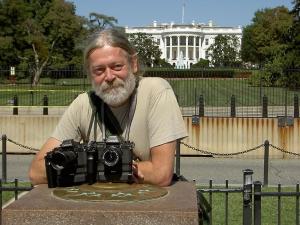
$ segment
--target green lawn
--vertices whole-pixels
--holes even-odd
[[[233,225],[239,225],[243,224],[243,198],[242,193],[228,193],[228,224]],[[262,197],[262,202],[261,206],[262,212],[262,217],[261,219],[262,225],[273,225],[277,224],[277,211],[278,197]],[[225,193],[212,193],[212,224],[219,225],[225,225]],[[281,197],[281,224],[285,225],[288,224],[295,224],[296,218],[296,197]],[[295,192],[296,188],[290,187],[282,187],[281,192]],[[262,192],[277,192],[277,188],[269,187],[267,188],[262,188]],[[209,193],[204,193],[205,198],[209,201]],[[197,187],[200,188],[205,188],[203,187]]]
[[[254,87],[249,85],[247,79],[193,79],[189,80],[188,79],[184,80],[169,80],[169,81],[178,97],[179,102],[181,106],[193,106],[196,98],[197,100],[201,94],[204,98],[205,106],[218,106],[220,107],[225,106],[230,107],[230,100],[233,94],[236,100],[236,106],[257,106],[261,105],[261,99],[265,94],[268,98],[268,102],[270,106],[283,105],[285,104],[285,98],[287,93],[287,101],[288,105],[293,105],[294,97],[295,94],[300,95],[300,91],[285,90],[284,88],[274,87]]]
[[[254,87],[249,85],[247,79],[233,79],[235,78],[221,79],[214,78],[206,79],[191,79],[170,79],[168,80],[173,88],[175,93],[178,97],[179,105],[183,107],[191,106],[195,106],[195,103],[199,98],[201,94],[204,99],[205,106],[224,107],[230,107],[231,98],[234,94],[236,101],[236,106],[261,106],[262,96],[266,95],[268,98],[268,102],[269,106],[285,105],[285,100],[289,106],[293,105],[295,94],[299,96],[300,95],[300,91],[286,90],[284,88],[272,87]],[[44,84],[33,88],[29,85],[18,85],[0,84],[0,105],[10,105],[14,96],[17,95],[19,105],[28,106],[39,106],[43,105],[43,99],[46,94],[48,97],[50,106],[62,106],[69,105],[70,103],[78,94],[90,89],[90,85],[86,79],[65,79],[63,80],[57,80],[55,84]]]
[[[242,193],[228,193],[228,224],[233,225],[242,225],[243,216],[243,200]],[[262,197],[262,216],[261,220],[263,225],[273,225],[277,224],[277,215],[278,197]],[[212,224],[221,225],[225,225],[225,193],[212,193]],[[296,218],[296,197],[281,197],[281,224],[295,224]],[[14,191],[2,191],[2,200],[3,204],[4,204],[11,199],[14,198]],[[277,188],[271,187],[262,188],[262,192],[277,192]],[[283,192],[295,192],[296,188],[290,187],[282,187],[281,190]],[[26,182],[19,182],[18,185],[20,187],[30,187],[30,183]],[[3,183],[2,186],[5,187],[10,187],[14,186],[14,183]],[[204,193],[205,198],[209,201],[209,193]],[[207,187],[202,186],[198,186],[197,189],[207,189]],[[225,188],[223,187],[212,187],[215,188]]]
[[[15,191],[2,191],[2,203],[3,205],[10,200],[15,198]],[[18,182],[18,187],[31,187],[31,183],[27,182]],[[2,183],[2,187],[14,187],[15,185],[15,183],[13,182],[8,182],[6,183]],[[19,194],[22,192],[20,191],[17,193]]]

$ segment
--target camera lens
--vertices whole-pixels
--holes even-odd
[[[61,152],[63,151],[58,151],[53,154],[51,162],[52,167],[57,170],[61,170],[67,167],[67,165],[77,158],[77,156],[75,152],[73,151],[67,151]]]
[[[111,167],[116,165],[119,161],[120,157],[119,148],[114,146],[111,146],[107,148],[104,152],[102,157],[105,165]]]

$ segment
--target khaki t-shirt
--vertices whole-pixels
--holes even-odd
[[[187,136],[185,125],[176,98],[172,89],[168,82],[161,78],[141,78],[137,91],[137,97],[136,108],[130,128],[129,135],[129,140],[135,143],[134,153],[140,160],[149,160],[150,156],[150,148],[156,146],[182,138]],[[77,141],[86,140],[89,126],[92,114],[92,108],[90,104],[89,98],[87,93],[83,93],[78,96],[67,109],[52,135],[55,138],[61,141],[69,139],[73,139]],[[129,104],[126,104],[121,107],[111,109],[119,121],[123,128],[127,125],[123,123],[125,113],[128,113]],[[96,135],[96,141],[102,141],[102,135],[100,127],[98,125]],[[92,127],[89,140],[95,140],[93,129]]]

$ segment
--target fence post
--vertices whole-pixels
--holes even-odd
[[[299,118],[299,100],[298,95],[295,94],[294,97],[294,118]]]
[[[299,206],[299,196],[296,196],[296,224],[298,225],[299,223],[299,211],[300,213]],[[299,193],[299,184],[300,183],[296,184],[296,193]]]
[[[252,200],[252,180],[253,170],[249,169],[245,169],[244,171],[243,169],[243,225],[252,225],[252,206],[251,208]]]
[[[264,181],[263,185],[267,187],[268,185],[268,178],[269,162],[269,147],[270,145],[268,140],[267,139],[264,143]]]
[[[18,179],[16,178],[15,177],[14,184],[15,188],[14,186],[15,190],[14,194],[15,196],[15,200],[18,200]]]
[[[3,135],[2,136],[2,181],[5,182],[7,181],[7,153],[6,155],[7,149],[6,151],[7,143],[7,138],[5,134]]]
[[[176,145],[176,172],[177,176],[180,176],[180,153],[181,155],[180,150],[180,140],[177,140]]]
[[[2,180],[0,177],[0,207],[1,205],[0,212],[0,225],[2,224],[2,210],[3,202],[2,198],[3,190],[2,184]]]
[[[48,106],[47,108],[48,104],[48,99],[47,95],[44,95],[43,100],[43,104],[44,106],[43,111],[43,115],[48,115]]]
[[[204,115],[204,100],[203,95],[200,95],[199,100],[199,117],[203,117]]]
[[[268,99],[266,95],[263,96],[262,109],[262,116],[263,118],[267,118],[268,116]]]
[[[18,106],[18,98],[16,94],[13,98],[13,104],[14,106]],[[18,115],[18,107],[13,107],[13,115]]]
[[[30,90],[30,94],[31,98],[30,97],[31,101],[31,106],[35,105],[34,104],[34,94],[33,90]]]
[[[236,102],[235,95],[232,95],[231,98],[231,105],[230,103],[231,109],[231,117],[236,117]]]
[[[255,181],[254,184],[254,225],[261,225],[261,194],[261,185],[262,185],[260,181]]]

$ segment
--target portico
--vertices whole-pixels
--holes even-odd
[[[194,21],[190,24],[182,24],[166,23],[158,24],[155,20],[152,25],[148,26],[140,27],[136,27],[130,28],[126,27],[126,33],[144,33],[152,35],[153,39],[158,45],[162,53],[161,57],[171,64],[176,68],[190,68],[191,65],[197,63],[201,59],[209,59],[207,50],[210,45],[214,43],[214,39],[217,35],[221,34],[226,35],[234,35],[238,37],[241,42],[242,32],[241,27],[222,27],[213,25],[212,21],[209,21],[207,25],[202,23],[196,24]]]

